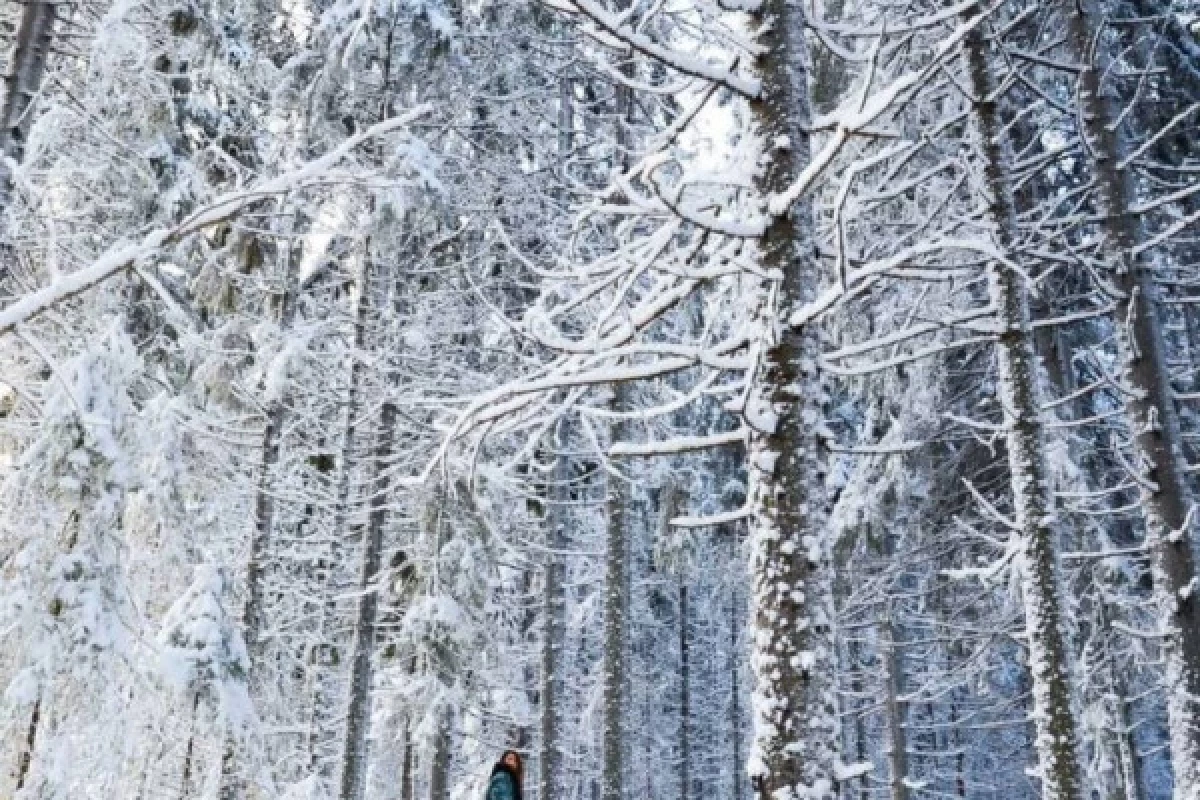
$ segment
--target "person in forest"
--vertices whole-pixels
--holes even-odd
[[[512,750],[507,750],[493,768],[484,800],[522,800],[523,763],[520,754]]]

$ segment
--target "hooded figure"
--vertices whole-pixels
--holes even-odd
[[[500,760],[493,768],[484,800],[522,800],[522,789],[523,765],[521,757],[516,751],[508,750],[503,755]]]

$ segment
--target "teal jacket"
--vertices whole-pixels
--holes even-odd
[[[502,767],[497,767],[493,772],[488,784],[485,800],[521,800],[521,794],[515,778],[510,772]]]

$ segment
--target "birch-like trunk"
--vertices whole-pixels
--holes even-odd
[[[372,480],[370,486],[369,514],[363,552],[358,605],[354,629],[355,636],[348,699],[339,796],[340,800],[361,800],[365,789],[371,708],[372,668],[379,600],[379,581],[382,562],[383,535],[387,514],[390,486],[387,469],[392,457],[397,409],[392,403],[385,403],[382,408],[378,438],[372,458]]]
[[[1146,525],[1146,539],[1154,561],[1154,588],[1163,616],[1163,629],[1171,633],[1164,640],[1170,743],[1176,798],[1200,799],[1200,716],[1196,705],[1200,694],[1200,610],[1197,606],[1193,509],[1178,415],[1172,391],[1161,327],[1159,293],[1151,267],[1136,249],[1143,235],[1133,209],[1136,194],[1120,161],[1125,151],[1116,128],[1116,116],[1101,92],[1101,73],[1107,66],[1097,62],[1096,39],[1104,23],[1095,0],[1073,0],[1060,5],[1066,24],[1066,43],[1073,62],[1080,66],[1077,94],[1085,153],[1090,157],[1097,217],[1104,245],[1099,250],[1108,263],[1105,277],[1111,282],[1114,307],[1114,325],[1126,413],[1140,475],[1136,476]]]
[[[793,309],[814,299],[819,279],[811,201],[802,197],[787,214],[772,217],[760,241],[761,263],[765,272],[780,275],[774,307],[766,309],[764,350],[744,416],[751,433],[749,453],[753,522],[751,534],[751,665],[755,679],[754,744],[748,767],[756,793],[763,799],[797,796],[818,800],[837,797],[836,768],[839,761],[838,724],[835,693],[831,569],[822,527],[826,510],[823,458],[818,434],[825,391],[818,369],[821,337],[813,324],[796,330],[787,323]],[[756,63],[762,82],[761,97],[752,103],[767,157],[756,183],[766,197],[787,190],[810,161],[811,116],[808,83],[810,63],[802,11],[785,0],[766,0],[753,16],[763,31]]]
[[[8,72],[3,76],[2,87],[3,94],[0,98],[0,210],[6,207],[11,177],[5,159],[21,160],[27,135],[32,119],[29,113],[33,99],[39,90],[48,57],[52,47],[58,2],[46,0],[24,0],[17,28]]]
[[[1001,325],[997,350],[999,400],[1005,416],[1014,523],[1022,544],[1021,567],[1034,715],[1037,731],[1035,747],[1045,800],[1079,800],[1083,797],[1078,751],[1078,735],[1071,707],[1069,656],[1064,630],[1055,527],[1055,501],[1046,459],[1038,373],[1027,287],[1022,273],[994,260],[987,268],[989,295]],[[999,253],[1011,253],[1017,218],[1009,185],[1007,160],[993,82],[982,35],[976,27],[965,37],[966,64],[974,100],[974,118],[985,163],[985,182],[991,224]]]

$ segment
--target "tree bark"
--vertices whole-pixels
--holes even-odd
[[[730,712],[730,721],[732,760],[732,800],[742,800],[743,795],[742,780],[743,766],[742,745],[742,714],[740,692],[740,669],[741,663],[739,643],[739,620],[742,613],[739,591],[736,586],[731,589],[729,629],[730,636],[729,667],[731,683]]]
[[[367,318],[371,308],[370,237],[365,242],[357,276],[359,295],[355,305],[353,346],[346,398],[346,405],[333,517],[332,538],[323,574],[318,579],[317,595],[323,598],[316,634],[319,648],[328,645],[327,633],[330,623],[337,615],[336,591],[330,585],[332,574],[344,556],[341,539],[349,517],[351,487],[358,458],[358,420],[361,413],[362,394],[361,390],[365,368],[361,355],[367,348]],[[310,771],[314,774],[327,773],[328,765],[321,766],[320,752],[327,722],[331,716],[333,700],[325,690],[322,664],[316,663],[313,668],[308,744]]]
[[[901,700],[903,675],[903,662],[897,645],[891,611],[891,601],[888,600],[882,627],[882,646],[886,670],[886,693],[885,702],[887,721],[890,773],[889,777],[891,800],[909,800],[908,780],[908,753],[906,719],[906,703]]]
[[[560,796],[561,784],[561,749],[558,702],[561,694],[561,653],[564,620],[563,569],[558,553],[562,550],[565,539],[565,505],[569,480],[568,440],[565,421],[559,420],[554,435],[555,464],[552,475],[547,531],[547,546],[543,580],[543,635],[542,650],[539,795],[540,800],[551,800]]]
[[[754,522],[751,535],[752,668],[755,678],[755,744],[748,767],[757,796],[764,799],[799,795],[811,800],[837,797],[836,766],[839,762],[838,723],[833,681],[834,661],[831,572],[823,527],[826,504],[822,447],[818,434],[826,390],[818,370],[821,344],[817,328],[812,323],[797,330],[788,324],[791,311],[814,298],[819,279],[811,201],[801,197],[786,214],[772,217],[760,241],[762,267],[767,273],[780,275],[774,306],[763,311],[764,351],[743,416],[750,431],[750,499]],[[761,96],[751,103],[768,154],[755,184],[765,198],[787,190],[810,160],[809,59],[802,12],[787,0],[766,0],[753,17],[762,30],[757,66],[762,80]]]
[[[1127,692],[1123,678],[1118,672],[1114,654],[1106,644],[1105,651],[1109,689],[1112,693],[1115,706],[1115,729],[1113,735],[1117,757],[1117,776],[1120,782],[1121,800],[1141,800],[1141,790],[1142,782],[1136,744],[1133,734],[1135,724],[1130,709]],[[1110,628],[1109,613],[1102,597],[1097,606],[1100,626],[1104,632]]]
[[[194,749],[196,734],[197,720],[199,713],[201,697],[201,693],[197,690],[193,695],[191,724],[185,750],[184,761],[182,769],[180,799],[185,800],[192,795],[192,780]]]
[[[373,458],[367,530],[364,544],[350,684],[348,695],[345,741],[343,749],[339,799],[344,800],[361,800],[365,789],[370,721],[372,678],[372,662],[378,613],[380,568],[382,563],[383,535],[386,520],[390,485],[387,469],[392,456],[397,409],[392,403],[385,403],[382,408],[378,438]]]
[[[681,752],[680,771],[680,800],[689,800],[691,777],[690,684],[689,642],[688,629],[688,589],[681,576],[678,596],[679,608],[680,668],[680,741]]]
[[[7,206],[11,175],[4,159],[9,158],[19,162],[23,155],[25,142],[32,120],[29,110],[39,90],[53,40],[58,4],[56,0],[25,0],[16,32],[10,70],[2,79],[3,94],[0,98],[0,211]]]
[[[1082,149],[1090,158],[1095,189],[1094,198],[1102,239],[1101,256],[1108,261],[1106,277],[1111,281],[1114,306],[1114,329],[1122,380],[1129,391],[1122,393],[1140,474],[1138,478],[1148,546],[1153,555],[1155,593],[1169,636],[1164,640],[1170,746],[1177,798],[1200,798],[1200,715],[1196,706],[1200,693],[1200,610],[1195,590],[1194,502],[1188,482],[1179,419],[1172,392],[1161,326],[1159,292],[1151,267],[1136,250],[1143,233],[1131,208],[1136,196],[1121,162],[1124,149],[1114,122],[1116,117],[1101,93],[1101,74],[1107,65],[1097,63],[1095,39],[1103,25],[1102,12],[1093,0],[1063,2],[1059,8],[1066,19],[1066,42],[1073,61],[1081,68],[1078,79],[1080,134],[1088,145]]]
[[[987,266],[989,293],[997,312],[1001,330],[996,355],[998,365],[1000,404],[1004,412],[1015,525],[1022,542],[1021,569],[1035,722],[1037,726],[1036,750],[1045,800],[1080,800],[1082,793],[1076,724],[1072,713],[1069,662],[1060,593],[1053,490],[1046,461],[1037,359],[1034,346],[1028,294],[1021,272],[994,261]],[[991,224],[999,253],[1012,253],[1016,220],[995,93],[982,34],[976,26],[964,40],[968,73],[974,100],[974,117],[985,166],[985,184]]]
[[[439,720],[432,753],[429,789],[429,800],[449,800],[449,737],[445,712],[441,712],[443,716]]]
[[[411,720],[406,717],[404,724],[403,756],[400,793],[400,800],[414,800],[414,749],[411,725]]]
[[[628,489],[622,476],[613,474],[607,478],[606,528],[604,662],[603,668],[604,716],[602,782],[602,800],[624,800],[625,761],[624,698],[627,676],[626,651],[628,620],[628,546],[627,521]],[[619,412],[625,409],[624,396],[626,388],[618,384],[613,408]],[[624,423],[620,422],[613,425],[612,441],[623,441],[626,435]]]
[[[270,549],[275,510],[272,480],[272,474],[280,459],[283,428],[287,419],[288,402],[285,392],[281,389],[281,396],[273,399],[267,409],[267,420],[263,433],[258,481],[255,498],[254,523],[246,569],[246,592],[243,613],[243,634],[249,658],[251,673],[261,666],[264,657],[262,635],[266,624],[263,597],[263,576]],[[294,318],[297,292],[296,275],[303,247],[298,238],[284,245],[285,261],[279,315],[279,327],[283,336],[290,332]],[[221,766],[219,800],[241,800],[246,792],[237,750],[237,737],[230,731],[226,733]],[[291,234],[299,227],[299,214],[292,213]]]
[[[18,758],[15,789],[19,791],[24,788],[31,767],[33,754],[35,749],[41,714],[41,696],[39,695],[31,712],[29,725],[27,729],[24,743]]]

